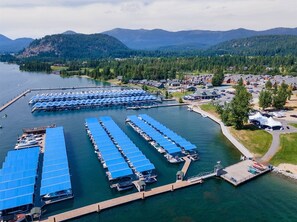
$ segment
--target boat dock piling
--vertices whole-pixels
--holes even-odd
[[[0,112],[1,112],[11,105],[18,100],[23,97],[27,95],[26,94],[31,92],[31,89],[29,89],[25,91],[24,92],[17,96],[13,99],[8,102],[1,107],[0,108]]]

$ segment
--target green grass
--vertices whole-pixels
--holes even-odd
[[[280,149],[272,159],[271,158],[271,163],[276,166],[282,163],[285,163],[297,165],[297,133],[293,133],[289,134],[284,134],[280,135]]]
[[[297,123],[289,123],[289,125],[294,127],[297,128]]]
[[[187,95],[193,94],[193,92],[185,91],[187,92],[175,92],[171,93],[173,97],[177,98],[181,98]]]
[[[221,118],[220,117],[216,110],[216,106],[214,104],[210,103],[206,104],[204,104],[200,105],[200,108],[204,111],[209,113],[217,117],[217,118]]]
[[[238,130],[233,129],[235,128],[230,128],[230,131],[235,138],[247,148],[251,152],[257,156],[263,156],[269,149],[271,145],[273,136],[264,130],[261,130],[253,126],[247,126],[246,129]]]
[[[51,66],[52,71],[57,71],[66,70],[69,68],[65,66]]]

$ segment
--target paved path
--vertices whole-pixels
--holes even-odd
[[[201,113],[199,114],[204,115],[208,117],[219,124],[221,127],[222,132],[223,134],[245,157],[249,158],[253,158],[253,154],[244,146],[238,141],[236,140],[230,132],[229,130],[220,119],[216,117],[211,114],[204,111],[198,106],[191,106],[194,112]]]
[[[293,127],[294,126],[289,126],[286,121],[282,120],[277,120],[281,122],[282,122],[284,129],[283,131],[268,131],[273,137],[272,143],[268,151],[267,152],[261,159],[262,162],[266,162],[268,163],[273,156],[277,153],[280,147],[280,135],[282,134],[297,133],[297,128]]]

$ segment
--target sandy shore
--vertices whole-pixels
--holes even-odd
[[[273,172],[280,174],[292,179],[297,180],[297,165],[287,164],[281,164],[277,167],[274,167]]]
[[[282,163],[284,164],[280,164],[278,167],[278,169],[282,170],[283,171],[291,172],[292,174],[296,174],[297,176],[297,165],[289,164]]]

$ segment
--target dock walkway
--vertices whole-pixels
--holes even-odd
[[[145,199],[145,198],[172,191],[193,185],[201,183],[201,180],[189,180],[183,181],[179,180],[179,181],[158,187],[145,191],[139,192],[108,200],[93,204],[73,210],[52,216],[47,218],[41,221],[55,222],[68,220],[79,217],[89,214],[99,212],[102,210],[128,203],[133,201]],[[185,175],[190,165],[191,161],[188,157],[184,157],[185,163],[182,169]]]
[[[0,108],[0,112],[1,112],[11,105],[18,100],[24,96],[26,96],[26,94],[31,92],[31,89],[29,89],[25,91],[24,92],[17,96],[13,99],[8,102],[1,107]]]
[[[182,158],[186,161],[185,162],[181,171],[184,173],[184,177],[185,176],[187,172],[191,162],[191,158],[190,160],[188,157],[184,157]]]

